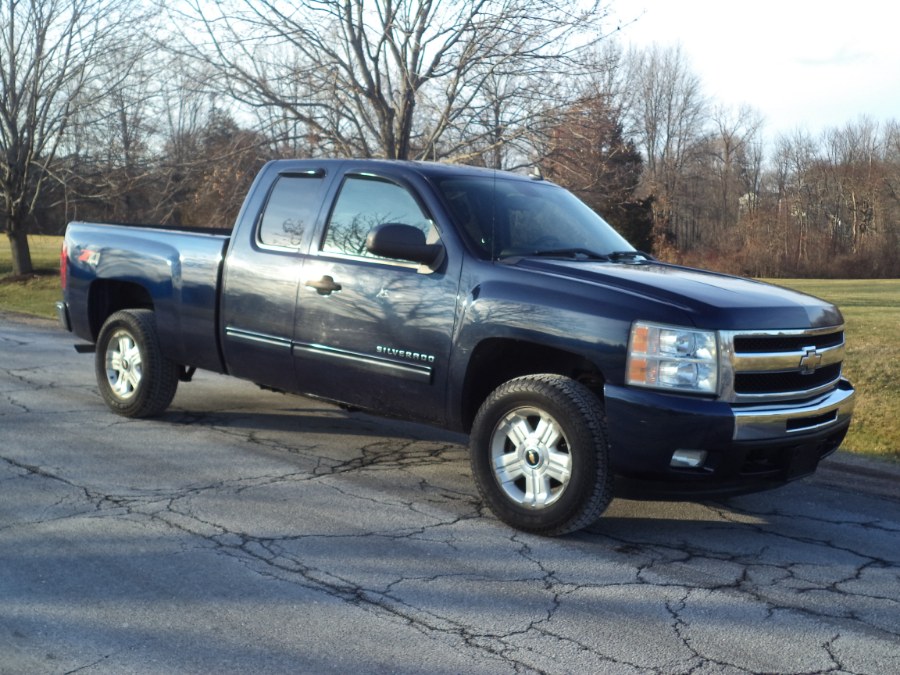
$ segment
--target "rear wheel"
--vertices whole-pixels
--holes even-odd
[[[585,527],[597,519],[612,500],[612,481],[608,466],[608,451],[605,430],[605,416],[599,399],[588,389],[572,379],[557,375],[544,374],[525,376],[508,381],[496,389],[485,401],[476,416],[470,438],[470,458],[477,485],[486,503],[501,520],[518,529],[545,535],[559,535]]]
[[[175,395],[179,379],[179,366],[165,357],[160,349],[154,313],[150,310],[136,309],[116,312],[109,317],[101,329],[96,346],[95,371],[101,395],[109,408],[118,414],[128,417],[149,417],[161,414],[168,407]]]

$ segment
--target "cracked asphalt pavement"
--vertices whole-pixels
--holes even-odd
[[[108,413],[94,385],[92,356],[75,354],[72,338],[50,322],[0,314],[0,673],[342,672],[389,673],[899,673],[900,669],[900,468],[847,457],[830,458],[816,476],[771,492],[705,504],[615,500],[606,515],[586,532],[550,540],[510,530],[481,507],[470,473],[462,436],[348,412],[311,400],[261,391],[249,383],[202,372],[181,388],[168,414],[156,420],[127,420]]]

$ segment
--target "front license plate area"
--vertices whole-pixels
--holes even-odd
[[[819,448],[816,446],[811,447],[801,447],[794,450],[788,463],[787,472],[787,478],[790,479],[800,478],[814,473],[818,465],[820,458]]]

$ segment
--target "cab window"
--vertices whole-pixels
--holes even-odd
[[[365,244],[368,233],[378,225],[386,223],[401,223],[418,227],[429,237],[432,233],[432,222],[409,191],[401,186],[380,178],[364,176],[351,176],[346,178],[331,214],[321,247],[322,252],[364,257],[381,258],[366,250]]]
[[[269,195],[260,223],[258,234],[259,243],[270,246],[297,248],[314,227],[320,200],[319,192],[324,179],[318,175],[281,175],[276,181]]]

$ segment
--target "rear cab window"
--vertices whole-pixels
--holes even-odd
[[[297,249],[312,234],[320,205],[324,174],[320,171],[307,173],[283,174],[278,177],[269,193],[258,227],[257,240],[260,245],[273,247]]]

